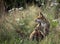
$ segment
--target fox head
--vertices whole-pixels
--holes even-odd
[[[36,20],[34,20],[38,23],[41,23],[44,18],[43,14],[40,12]]]

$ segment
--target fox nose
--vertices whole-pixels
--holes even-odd
[[[40,19],[36,19],[35,22],[40,23],[41,23],[41,20]]]

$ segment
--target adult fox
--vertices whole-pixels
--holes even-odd
[[[36,40],[39,40],[39,38],[43,39],[45,36],[49,34],[50,23],[49,22],[43,15],[40,11],[39,15],[35,21],[38,23],[35,29],[30,35],[30,39],[33,39],[34,37],[35,35],[36,37],[35,36]]]
[[[41,26],[40,30],[46,30],[44,32],[46,36],[49,32],[50,24],[48,20],[44,17],[42,13],[40,11],[40,13],[36,20],[35,21],[39,23],[37,24],[41,24],[40,27]],[[38,26],[38,27],[39,27],[40,26]]]

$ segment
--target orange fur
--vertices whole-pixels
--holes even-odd
[[[39,39],[43,39],[49,33],[49,27],[50,27],[50,24],[40,11],[39,16],[37,17],[36,22],[38,22],[37,26],[36,26],[36,29],[30,34],[30,39],[32,39],[33,40],[36,39],[37,41],[39,41]],[[41,23],[43,23],[41,24]],[[44,23],[46,23],[44,24]],[[43,26],[42,25],[43,24]],[[46,24],[46,25],[45,25]],[[44,26],[45,25],[45,26]]]
[[[30,35],[30,39],[39,41],[40,40],[44,38],[44,36],[42,32],[38,30],[34,30]]]

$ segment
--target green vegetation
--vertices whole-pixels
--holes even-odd
[[[41,0],[37,1],[40,3],[38,4],[45,3],[40,7],[38,7],[35,5],[34,4],[29,6],[27,4],[27,8],[20,11],[21,10],[14,10],[9,13],[6,15],[4,14],[4,10],[2,9],[6,9],[4,7],[4,3],[0,3],[2,4],[0,6],[3,6],[1,7],[0,8],[1,9],[0,12],[1,17],[0,20],[0,44],[37,44],[37,42],[38,41],[33,40],[35,41],[29,40],[29,36],[30,34],[34,29],[36,25],[35,19],[36,19],[40,11],[41,12],[42,12],[46,18],[50,23],[50,28],[49,35],[44,38],[43,40],[39,41],[39,43],[38,44],[60,44],[60,25],[58,19],[59,17],[60,19],[60,13],[59,12],[60,6],[60,0],[56,0],[59,4],[57,5],[50,6],[52,1],[53,2],[55,2],[51,0],[50,4],[49,1],[50,0],[46,1],[48,0]],[[15,5],[17,8],[18,4],[22,4],[18,6],[24,6],[22,7],[26,6],[26,0],[6,0],[5,1],[7,5],[5,6],[10,9],[10,8],[14,8]],[[24,37],[22,37],[15,31],[18,30],[24,33],[25,33]],[[14,1],[14,3],[12,2]],[[38,1],[42,1],[40,2]]]
[[[1,30],[0,35],[0,44],[38,44],[36,43],[38,42],[29,40],[29,36],[30,34],[34,29],[36,24],[34,20],[35,20],[40,10],[39,8],[35,6],[30,6],[32,7],[28,7],[28,9],[21,11],[14,12],[9,14],[9,15],[4,18],[2,19],[4,19],[3,22],[1,22],[0,32]],[[50,14],[46,13],[47,16],[46,19],[47,17],[50,22],[50,30],[49,35],[45,37],[42,41],[39,42],[39,44],[60,44],[60,33],[56,31],[55,30],[56,26],[58,25],[58,21],[54,21],[53,15],[49,15],[51,14],[49,13]],[[28,36],[23,38],[19,37],[19,36],[16,32],[15,30],[17,30],[15,29],[23,31],[23,32]],[[37,11],[36,12],[36,10],[37,10]]]

